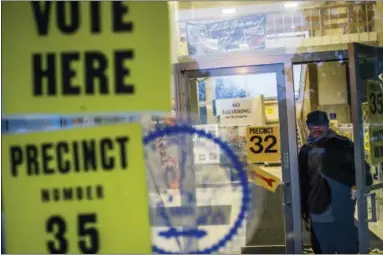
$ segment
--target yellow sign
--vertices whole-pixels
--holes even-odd
[[[329,121],[330,127],[331,129],[336,130],[338,127],[338,120],[334,119],[335,120],[331,120]]]
[[[266,108],[266,111],[267,115],[268,115],[271,116],[269,115],[273,116],[274,114],[274,110],[273,106],[264,107]]]
[[[82,114],[136,111],[171,111],[171,76],[170,36],[168,2],[164,1],[45,1],[13,2],[2,2],[2,88],[5,115],[46,114]]]
[[[380,250],[376,248],[374,249],[373,249],[368,253],[371,254],[383,254],[383,250]]]
[[[377,165],[383,162],[383,125],[370,125],[369,133],[368,138],[369,136],[369,145],[370,163],[374,165]]]
[[[265,105],[265,113],[266,119],[270,121],[274,121],[278,120],[278,112],[277,105],[273,104],[268,104],[270,105]]]
[[[118,125],[67,130],[41,132],[3,136],[2,153],[2,184],[5,219],[6,253],[30,254],[55,253],[66,254],[91,253],[110,254],[151,253],[151,235],[149,217],[149,207],[144,160],[143,156],[142,131],[138,124],[116,124]]]
[[[279,126],[262,126],[258,127],[247,127],[247,133],[246,137],[247,149],[248,163],[266,162],[275,162],[280,161],[280,139]]]
[[[248,176],[250,180],[254,182],[256,184],[263,187],[268,190],[275,192],[278,187],[281,183],[280,179],[274,175],[264,170],[257,166],[252,164],[248,164],[248,168],[249,168],[248,172]]]
[[[364,130],[364,148],[366,152],[369,152],[370,148],[370,141],[369,132],[369,128],[364,127],[363,132]]]
[[[370,81],[366,81],[367,90],[368,110],[368,117],[370,122],[382,122],[383,120],[383,84],[379,82],[368,80]]]
[[[352,126],[350,127],[339,127],[339,134],[342,136],[349,138],[351,140],[353,140],[353,131]]]

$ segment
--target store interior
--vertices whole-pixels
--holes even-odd
[[[239,55],[257,51],[270,52],[274,54],[296,54],[313,51],[346,50],[345,45],[352,41],[369,43],[377,41],[377,31],[374,20],[374,2],[353,3],[325,1],[321,2],[309,1],[300,2],[262,1],[175,1],[171,3],[172,13],[172,44],[174,64],[195,61],[222,56]],[[279,90],[280,84],[278,78],[286,74],[272,71],[213,75],[208,73],[188,80],[189,88],[188,113],[180,113],[190,115],[195,127],[209,130],[229,144],[244,165],[248,164],[246,145],[246,128],[254,126],[279,126]],[[294,64],[291,68],[297,131],[296,135],[298,150],[306,141],[308,131],[305,123],[307,114],[314,110],[323,110],[329,115],[331,128],[341,135],[353,139],[351,102],[351,95],[348,60],[341,57],[338,61],[314,61],[307,63]],[[253,207],[262,208],[262,212],[255,219],[251,214],[247,220],[247,230],[240,234],[236,244],[229,247],[227,252],[240,253],[243,246],[273,246],[284,245],[287,235],[284,231],[284,216],[282,202],[283,190],[283,182],[275,192],[253,188],[254,195],[263,198],[251,203]],[[139,121],[145,126],[168,125],[169,116],[176,117],[177,98],[173,97],[173,111],[165,116],[81,116],[73,118],[59,116],[47,119],[2,119],[3,128],[1,132],[25,132],[54,129]],[[235,170],[228,166],[227,159],[216,146],[204,141],[194,152],[195,175],[197,188],[207,184],[233,183],[238,181]],[[220,206],[224,220],[213,224],[212,231],[225,232],[237,213],[235,203],[241,199],[223,192],[227,199]],[[269,162],[251,162],[281,181],[282,177],[281,159]],[[375,246],[383,250],[383,220],[379,220],[369,224]],[[242,106],[244,113],[243,118],[232,119],[229,110],[237,103]],[[368,126],[369,121],[366,111],[362,112],[366,126],[365,149],[366,159],[369,160]],[[383,219],[383,193],[380,189],[377,197],[379,219]],[[178,190],[177,186],[169,187],[166,180],[159,185],[165,190]],[[163,229],[163,223],[154,221],[153,226],[155,233]],[[374,172],[374,183],[383,182],[383,176]],[[367,77],[372,65],[366,61],[364,68]],[[168,248],[177,250],[177,244],[169,242]],[[167,206],[176,206],[176,199]],[[224,33],[229,27],[233,30],[228,34]],[[212,172],[209,177],[206,181],[206,172]],[[213,242],[214,236],[204,242]],[[162,172],[153,179],[160,179]],[[306,237],[304,244],[310,242]],[[225,203],[231,205],[225,208]]]

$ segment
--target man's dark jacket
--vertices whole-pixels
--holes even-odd
[[[349,198],[345,198],[350,202],[351,194],[351,189],[355,184],[354,146],[352,141],[346,137],[340,136],[332,132],[329,136],[322,139],[316,143],[303,145],[299,153],[299,171],[300,179],[301,201],[302,215],[307,227],[311,234],[311,243],[315,254],[322,254],[321,250],[315,234],[312,230],[309,218],[310,213],[320,214],[328,209],[332,202],[337,204],[342,202],[336,201],[331,201],[335,194],[331,194],[331,189],[323,175],[351,188],[350,189]],[[341,205],[335,206],[339,209],[333,211],[338,217],[342,214],[352,222],[354,210],[344,210]],[[368,164],[366,163],[366,185],[372,185],[372,178]],[[315,153],[315,150],[322,152],[320,153]],[[342,205],[350,204],[348,202]],[[351,205],[351,208],[355,207]]]
[[[329,206],[331,202],[331,190],[328,184],[324,179],[322,175],[332,179],[350,187],[350,197],[351,195],[351,187],[356,184],[355,176],[354,153],[354,146],[352,140],[334,133],[334,135],[326,137],[316,143],[303,145],[299,153],[299,169],[302,211],[303,217],[307,217],[311,213],[319,214],[325,211]],[[372,178],[368,164],[366,163],[366,185],[372,185]],[[325,151],[321,156],[315,157],[312,152],[319,148]]]

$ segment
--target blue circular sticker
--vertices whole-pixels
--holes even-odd
[[[144,145],[148,145],[164,137],[169,137],[177,135],[186,135],[195,136],[209,140],[219,146],[221,151],[225,153],[232,164],[232,166],[237,172],[237,177],[242,188],[241,204],[239,213],[230,229],[215,243],[206,248],[187,252],[190,254],[210,254],[220,250],[226,246],[226,244],[232,240],[238,232],[245,220],[246,214],[249,207],[250,198],[250,194],[247,176],[242,164],[233,151],[225,142],[211,134],[203,130],[197,129],[189,125],[179,124],[178,125],[170,126],[155,130],[144,137]],[[179,237],[183,236],[186,237],[203,238],[207,234],[205,231],[196,229],[190,229],[182,231],[177,230],[171,223],[169,216],[166,215],[164,207],[160,212],[160,213],[169,229],[166,231],[166,235],[174,237]],[[181,252],[168,251],[153,244],[153,252],[161,254],[180,254]],[[182,185],[180,188],[182,194]]]

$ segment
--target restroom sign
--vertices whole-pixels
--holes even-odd
[[[382,123],[383,119],[383,84],[380,82],[372,80],[367,80],[366,83],[367,90],[368,114],[368,118],[370,122],[381,123]]]
[[[247,127],[246,142],[248,161],[249,163],[272,162],[281,162],[280,149],[280,141],[279,126],[257,126],[255,127]]]
[[[170,36],[168,3],[160,1],[149,2],[137,1],[48,1],[14,2],[9,1],[2,3],[2,59],[3,67],[2,85],[4,106],[3,110],[6,115],[47,114],[85,114],[139,111],[171,111],[171,83]]]
[[[147,254],[152,252],[151,236],[146,179],[142,138],[142,130],[139,124],[129,124],[125,123],[88,128],[6,135],[2,137],[2,163],[2,185],[5,220],[6,253],[15,254]]]

